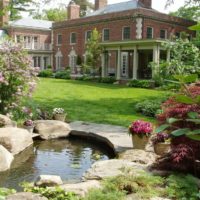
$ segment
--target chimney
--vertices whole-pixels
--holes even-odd
[[[72,0],[72,2],[71,0],[68,6],[68,20],[75,19],[79,18],[80,16],[80,6],[78,5]]]
[[[3,11],[0,16],[0,28],[1,28],[6,25],[8,24],[9,20],[9,14],[8,10],[9,0],[0,0],[0,10]]]
[[[147,8],[151,9],[152,7],[152,0],[138,0],[138,2],[143,4],[145,8]]]
[[[95,0],[95,10],[98,10],[105,7],[106,5],[107,7],[107,0]]]

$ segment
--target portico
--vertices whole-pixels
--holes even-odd
[[[143,79],[149,79],[153,77],[158,69],[153,71],[150,66],[150,62],[156,63],[159,69],[159,63],[161,58],[164,59],[169,59],[169,54],[167,57],[167,51],[162,48],[161,44],[166,41],[162,40],[135,40],[133,41],[112,42],[110,43],[101,43],[104,49],[102,56],[102,61],[101,65],[102,69],[102,77],[115,76],[117,80]]]

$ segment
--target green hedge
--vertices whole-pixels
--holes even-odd
[[[131,80],[128,84],[129,87],[144,88],[154,88],[155,86],[155,81],[151,80]]]
[[[58,79],[71,79],[70,74],[70,70],[66,70],[62,71],[57,71],[55,75],[55,78]]]
[[[53,75],[53,71],[50,69],[45,69],[47,70],[43,70],[39,72],[38,76],[41,77],[52,77]]]

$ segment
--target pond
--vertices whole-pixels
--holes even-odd
[[[8,172],[0,173],[0,187],[15,188],[13,189],[21,190],[19,183],[25,181],[32,182],[40,175],[57,175],[61,177],[64,183],[69,183],[80,182],[81,178],[85,171],[90,168],[92,164],[98,160],[106,160],[112,158],[114,155],[111,150],[107,149],[103,144],[99,144],[89,141],[85,139],[76,139],[73,138],[69,139],[55,140],[41,141],[39,140],[34,142],[34,145],[30,147],[23,152],[16,156],[11,168]]]

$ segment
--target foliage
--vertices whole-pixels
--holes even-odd
[[[146,116],[153,117],[154,117],[161,112],[161,104],[165,101],[167,100],[168,96],[169,95],[163,95],[162,97],[158,97],[153,99],[147,99],[143,101],[138,102],[135,106],[135,108],[136,112],[140,113]]]
[[[53,71],[50,69],[45,69],[47,70],[43,70],[39,72],[38,76],[41,77],[52,77],[53,75]]]
[[[101,57],[102,49],[101,44],[100,46],[101,35],[97,30],[96,28],[92,31],[90,39],[87,41],[86,48],[86,65],[89,66],[93,74],[94,75],[95,75],[95,71],[98,69],[100,74],[100,69],[99,65]]]
[[[152,80],[131,80],[128,84],[129,87],[144,88],[153,88],[154,87],[154,83],[156,83]]]
[[[101,83],[105,83],[112,84],[115,82],[116,82],[116,78],[114,77],[102,77],[100,80]]]
[[[16,193],[17,192],[13,189],[1,188],[0,189],[0,200],[5,200],[6,199],[6,195],[7,197],[8,195]]]
[[[78,5],[80,5],[80,16],[82,17],[86,15],[88,10],[90,10],[94,8],[94,6],[90,1],[86,0],[74,0],[74,2]]]
[[[169,41],[163,46],[167,49],[171,51],[170,52],[171,57],[170,62],[166,62],[166,68],[168,72],[165,76],[170,76],[170,77],[177,74],[183,75],[199,73],[200,75],[200,50],[191,42],[187,39],[183,38],[178,38],[180,39],[177,39],[173,42]]]
[[[33,187],[31,184],[27,183],[23,183],[21,184],[24,189],[25,193],[26,192],[38,193],[50,200],[78,200],[78,198],[75,194],[71,192],[67,192],[62,189],[58,187],[54,188],[49,188],[37,187]]]
[[[34,19],[41,19],[46,20],[53,21],[57,22],[66,20],[67,18],[67,12],[65,8],[50,8],[52,9],[44,10],[43,9],[43,13],[41,13],[35,12],[37,13],[32,13]]]
[[[93,199],[98,200],[124,200],[125,196],[125,194],[124,193],[113,189],[114,190],[110,190],[106,188],[105,188],[101,190],[97,189],[94,189],[89,192],[89,194],[82,200],[95,200]]]
[[[151,123],[140,120],[139,120],[132,122],[132,123],[129,127],[129,133],[133,135],[134,134],[139,135],[137,136],[143,137],[144,135],[148,136],[152,133],[153,129],[153,127]]]
[[[195,21],[199,19],[200,15],[200,10],[199,6],[182,6],[184,7],[180,7],[177,11],[173,12],[170,13],[170,15],[184,18],[185,19],[191,20],[195,20]]]
[[[199,153],[200,145],[200,87],[199,83],[188,85],[186,84],[196,80],[197,76],[193,75],[185,76],[180,75],[175,77],[179,80],[182,87],[180,93],[172,97],[163,104],[163,113],[158,116],[158,119],[161,126],[157,128],[156,133],[162,132],[167,129],[171,136],[172,136],[171,143],[172,150],[169,158],[167,158],[168,165],[163,162],[163,166],[174,169],[177,169],[199,174],[199,171],[196,170],[196,160],[200,159]]]
[[[180,200],[186,199],[189,200],[196,200],[198,199],[197,196],[199,192],[198,190],[197,179],[190,175],[172,175],[168,177],[166,181],[167,181],[167,185],[166,190],[167,193],[169,198]]]
[[[160,177],[147,174],[148,173],[142,173],[137,175],[133,175],[130,173],[128,173],[124,175],[120,175],[116,177],[106,179],[103,183],[103,188],[99,190],[96,189],[89,192],[89,193],[84,200],[94,200],[92,199],[101,200],[118,200],[125,199],[125,195],[131,194],[135,194],[135,199],[141,199],[146,200],[151,198],[152,197],[158,196],[163,193],[161,187],[159,186],[163,186],[163,183],[164,179]]]
[[[24,50],[18,45],[8,41],[3,43],[0,49],[0,112],[3,113],[7,113],[16,109],[17,108],[19,108],[21,103],[24,96],[30,96],[31,98],[31,95],[36,85],[36,83],[37,69],[32,67],[32,62],[30,58]]]
[[[34,1],[32,0],[9,0],[9,2],[8,6],[4,8],[3,13],[1,10],[0,12],[0,16],[5,14],[5,12],[9,12],[10,21],[11,20],[16,20],[22,18],[20,11],[21,13],[21,11],[26,12],[31,10],[29,8],[32,3],[34,3]]]
[[[62,71],[57,71],[55,74],[55,78],[60,79],[71,79],[70,72],[70,70],[66,70]]]

